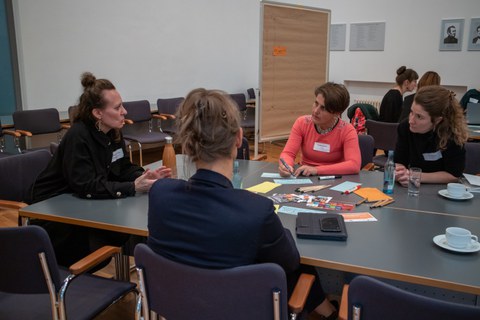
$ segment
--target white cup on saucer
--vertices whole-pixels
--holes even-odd
[[[447,191],[450,196],[454,198],[460,198],[466,194],[467,190],[466,186],[460,183],[448,183],[447,186]]]
[[[476,235],[472,235],[470,231],[466,229],[458,227],[448,227],[447,229],[446,227],[445,235],[447,243],[450,247],[461,249],[467,247],[471,242],[473,240],[478,243],[478,238]]]

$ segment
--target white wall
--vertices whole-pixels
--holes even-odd
[[[84,71],[92,71],[96,76],[110,79],[116,85],[124,100],[146,99],[153,103],[160,97],[182,96],[195,87],[219,88],[231,92],[242,92],[258,85],[260,17],[260,2],[256,0],[151,0],[134,1],[122,0],[89,0],[75,1],[53,0],[14,0],[20,66],[23,104],[25,109],[53,107],[63,110],[75,103],[81,91],[79,76]],[[284,2],[328,9],[332,11],[332,23],[346,23],[386,21],[385,52],[332,52],[330,62],[330,80],[341,82],[345,80],[359,80],[393,82],[396,68],[403,64],[415,69],[420,74],[428,70],[440,72],[444,84],[480,87],[480,51],[467,51],[465,40],[461,52],[439,52],[440,20],[447,18],[466,18],[464,31],[468,32],[470,17],[480,17],[479,0],[461,0],[453,2],[434,0],[413,1],[335,0],[302,0]],[[347,49],[349,35],[347,27]]]

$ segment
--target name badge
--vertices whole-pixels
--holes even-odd
[[[329,153],[330,151],[330,145],[325,143],[315,142],[314,145],[313,150],[323,152]]]
[[[112,161],[112,163],[124,157],[124,153],[122,148],[120,148],[116,150],[113,152],[112,159],[111,163]]]
[[[437,152],[429,153],[423,153],[423,156],[425,161],[436,161],[442,158],[442,154],[441,151],[435,151]]]
[[[470,99],[469,97],[469,102],[474,103],[478,103],[479,101],[480,100],[471,97]]]

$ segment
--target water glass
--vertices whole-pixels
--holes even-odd
[[[422,171],[421,168],[413,167],[409,169],[408,194],[409,196],[413,196],[415,197],[419,195],[419,191],[421,182],[421,175]]]

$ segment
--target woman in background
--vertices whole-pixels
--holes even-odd
[[[232,185],[233,162],[237,155],[237,148],[242,144],[242,133],[238,109],[233,101],[224,92],[204,89],[195,89],[189,93],[177,112],[178,133],[176,138],[181,142],[183,152],[196,164],[197,171],[188,181],[171,179],[158,180],[153,186],[149,194],[148,227],[149,231],[148,244],[156,253],[177,262],[203,268],[221,269],[266,262],[277,263],[286,271],[290,294],[293,289],[300,271],[299,266],[299,255],[290,231],[284,229],[274,210],[273,203],[270,199],[241,189],[234,189]],[[337,311],[325,297],[317,277],[305,309],[326,319],[336,319]],[[315,269],[310,271],[316,275]]]
[[[396,171],[395,178],[402,186],[408,186],[409,167],[418,167],[422,169],[421,183],[444,183],[455,182],[462,175],[465,165],[465,150],[464,145],[467,140],[467,129],[462,109],[452,92],[440,86],[428,86],[420,89],[415,95],[408,121],[401,122],[398,127],[398,137],[395,152]]]
[[[416,87],[418,75],[413,69],[407,69],[404,65],[397,70],[396,84],[395,87],[391,89],[387,92],[383,98],[380,106],[379,121],[393,123],[399,122],[399,120],[402,110],[403,98],[403,94],[407,92],[413,91]]]
[[[355,174],[359,172],[361,163],[361,157],[357,134],[354,127],[341,119],[341,115],[349,105],[350,98],[347,89],[342,85],[328,82],[315,89],[315,99],[312,109],[312,114],[299,117],[294,123],[288,140],[280,156],[285,163],[279,162],[279,172],[281,176],[286,177],[292,175],[296,176],[301,175],[307,176],[329,174]],[[294,170],[294,161],[299,151],[301,151],[302,157],[300,166]]]
[[[437,73],[433,71],[427,71],[420,79],[418,82],[417,86],[417,90],[421,89],[423,87],[431,85],[440,85],[441,79],[438,73]],[[399,121],[400,122],[405,119],[407,119],[410,113],[415,94],[411,94],[404,99],[402,107],[402,112]]]

